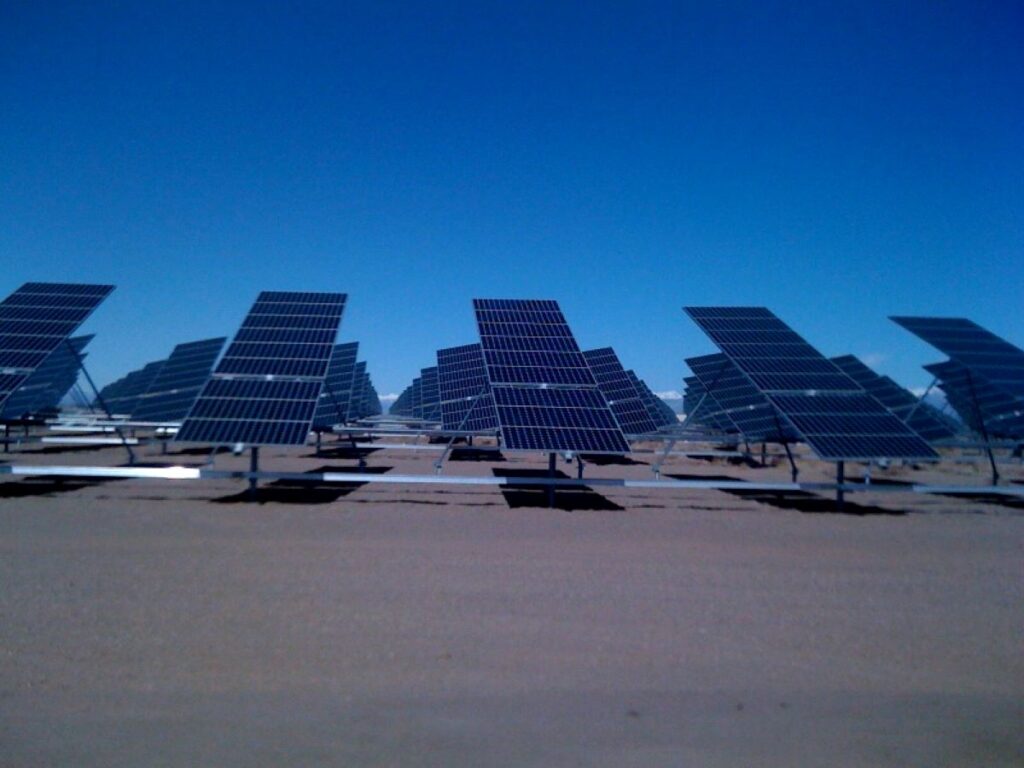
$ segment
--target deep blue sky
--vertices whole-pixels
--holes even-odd
[[[233,333],[259,289],[338,289],[351,295],[340,338],[358,341],[381,393],[401,390],[440,347],[476,341],[472,297],[541,297],[558,299],[584,348],[609,344],[657,390],[681,389],[685,358],[714,348],[680,310],[684,304],[761,304],[769,306],[827,354],[857,353],[910,387],[927,383],[919,365],[942,357],[885,319],[889,313],[966,315],[1024,345],[1024,7],[1019,3],[615,3],[280,3],[147,3],[5,2],[0,10],[0,294],[34,278],[113,282],[119,288],[86,327],[98,333],[88,361],[101,382],[167,353],[176,342]]]

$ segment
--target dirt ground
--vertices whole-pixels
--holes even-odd
[[[1024,764],[1024,504],[1021,500],[912,494],[853,494],[842,514],[826,498],[805,494],[614,488],[560,493],[557,509],[544,508],[544,493],[482,486],[264,484],[256,501],[246,500],[241,481],[80,480],[0,476],[0,766],[354,766],[860,766],[1007,766]],[[784,481],[788,469],[674,455],[664,471],[673,477]],[[266,449],[263,467],[298,471],[355,470],[352,450],[331,446],[323,457],[306,450]],[[464,454],[447,463],[445,474],[490,476],[540,470],[543,456]],[[112,465],[125,461],[118,448],[34,448],[0,456],[16,463]],[[949,462],[938,468],[874,470],[875,482],[987,483],[985,466]],[[383,448],[367,455],[369,470],[383,474],[430,473],[437,451]],[[624,463],[590,464],[587,476],[650,478],[653,453],[638,453]],[[144,462],[201,464],[205,456],[173,447],[170,455],[143,448]],[[826,480],[832,468],[805,461],[801,479]],[[243,468],[246,460],[225,453],[215,466]],[[1007,483],[1024,481],[1020,466],[1004,468]]]

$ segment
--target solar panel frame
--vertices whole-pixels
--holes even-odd
[[[715,343],[743,375],[761,391],[786,423],[795,430],[820,459],[831,461],[872,461],[892,458],[917,461],[933,461],[939,458],[931,446],[836,366],[766,308],[760,307],[683,307],[685,311]]]
[[[510,451],[627,454],[630,448],[581,351],[557,303],[550,300],[474,299],[473,303],[489,385],[498,420],[503,450]]]
[[[73,386],[77,380],[82,358],[86,357],[84,350],[95,335],[90,334],[67,339],[65,343],[59,346],[30,374],[23,381],[0,406],[0,420],[12,421],[34,416],[42,412],[56,408],[62,399]]]
[[[260,293],[233,340],[178,431],[175,441],[204,443],[214,445],[303,445],[307,440],[330,362],[347,297],[341,293],[264,291]]]
[[[491,394],[481,345],[477,343],[437,350],[437,361],[442,429],[453,431],[462,429],[468,432],[489,432],[498,429],[497,416]]]

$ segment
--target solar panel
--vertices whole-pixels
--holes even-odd
[[[683,401],[683,410],[686,415],[688,424],[697,425],[727,433],[738,433],[738,428],[723,412],[721,407],[710,393],[709,394],[696,376],[684,377],[685,391]]]
[[[392,404],[389,409],[389,413],[398,416],[408,417],[410,413],[409,403],[411,395],[411,386],[405,388]]]
[[[928,444],[860,386],[767,309],[760,307],[686,307],[685,311],[716,344],[743,375],[761,391],[785,421],[796,430],[820,459],[836,461],[894,458],[913,460],[937,459],[938,455]]]
[[[7,420],[20,419],[56,408],[61,400],[76,382],[80,367],[79,357],[86,357],[82,352],[94,335],[87,335],[69,339],[67,344],[61,344],[46,359],[7,399],[0,410],[0,418]],[[74,351],[67,348],[69,343]]]
[[[479,343],[437,350],[439,393],[442,426],[446,430],[487,431],[496,429],[498,425],[484,363],[483,352]]]
[[[23,285],[0,303],[0,405],[78,328],[115,287],[108,285],[29,282]]]
[[[888,377],[878,374],[853,355],[847,355],[830,358],[836,365],[909,426],[928,441],[947,439],[954,435],[955,431],[935,408],[919,399]]]
[[[369,403],[368,405],[370,383],[367,371],[367,365],[365,361],[361,361],[356,364],[352,403],[352,407],[350,411],[350,418],[355,419],[362,419],[369,415]]]
[[[1024,434],[1024,409],[1020,408],[1018,401],[1003,390],[981,377],[972,376],[969,369],[954,361],[923,366],[939,380],[939,388],[944,392],[949,403],[961,418],[973,431],[994,437],[1015,439]]]
[[[333,350],[323,389],[319,398],[313,421],[313,428],[328,429],[334,425],[346,422],[349,418],[356,383],[355,376],[359,342],[351,342],[336,345]]]
[[[944,392],[946,386],[959,389],[959,395],[969,401],[977,397],[984,398],[984,404],[975,404],[965,409],[972,415],[964,420],[978,431],[986,431],[991,435],[1015,438],[1024,435],[1024,358],[1024,351],[966,318],[909,317],[899,316],[890,318],[895,322],[946,354],[957,365],[956,369],[950,368],[944,380]],[[952,395],[951,405],[958,395]],[[980,417],[985,424],[976,423]]]
[[[176,441],[213,444],[300,445],[306,441],[327,372],[346,299],[345,294],[266,291],[260,294],[228,349],[177,433]]]
[[[140,369],[133,370],[121,378],[107,385],[99,393],[99,397],[93,402],[93,407],[100,407],[101,401],[112,414],[131,416],[143,394],[149,389],[166,360],[161,360],[148,363]]]
[[[438,370],[436,366],[421,369],[421,398],[422,418],[426,421],[439,423],[441,419],[441,413],[438,374]]]
[[[633,435],[649,434],[657,431],[658,426],[648,413],[647,408],[634,383],[628,376],[612,347],[606,347],[582,352],[597,383],[598,387],[605,397],[619,425],[625,433]]]
[[[784,420],[780,419],[773,405],[724,353],[689,358],[685,361],[700,382],[705,392],[709,393],[720,412],[745,439],[754,442],[791,442],[799,438]]]
[[[536,300],[504,300],[474,299],[474,306],[490,389],[494,400],[504,449],[514,451],[609,453],[629,453],[629,446],[594,378],[556,302]]]
[[[167,361],[162,365],[148,388],[138,401],[131,413],[133,419],[146,422],[178,422],[184,419],[208,378],[226,339],[219,337],[179,344],[175,347]]]
[[[411,386],[410,405],[410,411],[412,418],[421,419],[423,414],[422,401],[422,394],[421,377],[416,377],[413,381]]]
[[[652,391],[643,380],[639,378],[633,370],[627,370],[627,375],[637,390],[652,420],[661,428],[677,426],[679,422],[675,412],[665,401],[656,395]]]

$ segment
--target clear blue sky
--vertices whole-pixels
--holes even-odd
[[[827,354],[854,352],[910,387],[928,382],[919,365],[941,357],[887,320],[888,313],[967,315],[1021,346],[1024,339],[1024,6],[1020,3],[580,3],[132,3],[0,3],[0,294],[34,279],[114,282],[119,288],[85,328],[97,332],[88,362],[102,383],[167,352],[178,341],[233,334],[258,289],[342,290],[351,295],[340,339],[358,340],[380,392],[398,392],[444,346],[476,341],[472,297],[557,298],[584,347],[610,345],[657,390],[680,389],[685,357],[715,349],[680,310],[684,304],[761,304],[769,306]]]

